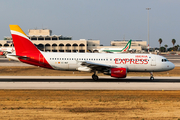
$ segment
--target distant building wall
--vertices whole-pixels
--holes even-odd
[[[88,46],[87,49],[88,47],[88,51],[95,52],[93,53],[97,52],[102,48],[123,48],[126,46]],[[142,50],[142,46],[131,46],[131,49],[135,49],[137,51],[141,51]]]
[[[29,36],[51,36],[52,32],[52,30],[46,29],[30,29],[28,30]]]
[[[87,44],[88,48],[90,46],[100,46],[100,40],[87,40]]]
[[[78,40],[61,40],[59,41],[32,41],[39,49],[43,51],[56,52],[86,52],[87,48],[87,41],[85,40],[82,41]]]
[[[121,46],[121,42],[118,42],[118,43],[120,46],[100,46],[100,40],[89,40],[82,39],[78,40],[32,40],[32,41],[37,47],[39,49],[42,51],[57,52],[97,52],[102,48],[123,48],[128,43],[123,41]],[[147,48],[146,41],[141,43],[142,42],[136,42],[132,41],[134,42],[131,45],[131,49],[136,49],[134,50],[140,51]],[[1,40],[0,43],[0,47],[11,47],[12,45],[12,41],[10,40]],[[114,43],[116,42],[112,42],[112,44]]]
[[[141,49],[147,49],[147,41],[139,40],[132,40],[131,45],[132,50],[133,49],[137,47],[138,48],[137,46],[141,46]],[[128,42],[130,40],[113,40],[115,41],[111,41],[111,46],[125,46]]]
[[[39,49],[42,51],[57,52],[83,52],[97,52],[102,48],[121,48],[125,47],[125,46],[129,40],[117,40],[111,41],[111,46],[100,46],[100,40],[88,40],[84,39],[76,40],[72,40],[72,37],[65,37],[61,35],[50,35],[52,34],[52,30],[46,29],[31,29],[28,31],[29,35],[28,36],[30,39],[37,47]],[[135,49],[140,51],[140,50],[148,48],[147,47],[147,43],[146,41],[138,40],[132,40],[131,45],[131,49]],[[0,42],[0,47],[11,47],[12,45],[12,38],[10,37],[5,37],[3,41],[2,39]]]

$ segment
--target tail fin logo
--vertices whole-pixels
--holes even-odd
[[[25,33],[23,31],[18,25],[9,25],[10,27],[11,34],[13,34],[18,35],[27,39],[29,39]]]
[[[125,52],[129,50],[131,46],[131,41],[133,40],[129,40],[129,41],[125,47],[123,48],[123,52]]]
[[[128,46],[123,50],[124,52],[128,51],[129,46]]]

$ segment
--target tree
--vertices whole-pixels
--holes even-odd
[[[179,47],[180,47],[178,44],[177,46],[177,51],[179,51]]]
[[[166,49],[167,52],[167,49],[168,45],[166,45],[168,44],[164,45]]]
[[[172,51],[173,49],[173,47],[171,47],[167,49],[169,50],[167,51]]]
[[[179,45],[175,45],[177,46],[174,46],[174,51],[178,51]]]
[[[176,40],[174,39],[172,39],[172,43],[174,48],[174,44],[176,43]]]
[[[172,39],[173,49],[174,51],[174,46],[176,42],[176,40],[174,39]]]
[[[165,52],[166,48],[165,50],[165,47],[160,47],[159,51],[164,52]]]
[[[160,48],[161,48],[162,39],[160,37],[158,41],[160,45],[159,49]]]

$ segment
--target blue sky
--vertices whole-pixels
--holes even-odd
[[[138,39],[147,41],[147,30],[148,32],[147,23],[147,12],[146,8],[149,7],[152,9],[149,11],[150,31],[150,47],[159,47],[158,39],[161,38],[163,39],[162,46],[167,44],[169,48],[173,46],[171,42],[172,38],[176,39],[176,45],[179,44],[180,46],[180,18],[179,14],[180,8],[180,0],[1,0],[0,3],[0,39],[3,40],[4,36],[10,36],[9,24],[18,24],[23,30],[28,35],[28,29],[41,28],[46,28],[51,29],[53,34],[67,36],[72,36],[74,40],[85,39],[96,39],[100,40],[102,45],[110,45],[110,41],[115,40],[131,39],[135,40]]]

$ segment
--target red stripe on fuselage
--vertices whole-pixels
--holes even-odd
[[[16,52],[16,54],[17,56],[22,56],[22,59],[21,57],[18,59],[22,62],[33,65],[47,68],[52,69],[53,69],[47,61],[43,55],[30,40],[27,39],[18,35],[12,34],[13,41]],[[24,56],[26,57],[23,57]]]

